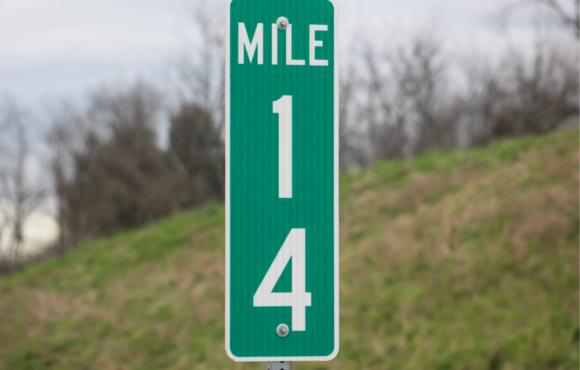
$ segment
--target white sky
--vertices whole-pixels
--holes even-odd
[[[193,29],[192,13],[196,6],[197,0],[107,0],[91,1],[65,0],[0,0],[0,91],[7,91],[16,96],[20,103],[36,112],[53,99],[69,98],[74,100],[89,88],[107,80],[132,77],[136,75],[161,78],[170,67],[170,60],[185,50],[187,36]],[[481,50],[493,49],[498,33],[490,19],[507,0],[338,0],[340,8],[341,39],[343,48],[356,33],[366,35],[379,44],[428,27],[436,19],[437,29],[458,47],[463,48],[477,44]],[[523,25],[514,32],[524,38],[532,34],[529,25]],[[213,1],[210,5],[218,10],[216,16],[222,16],[223,0]]]

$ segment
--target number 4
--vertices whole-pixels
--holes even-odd
[[[305,331],[305,321],[306,306],[311,306],[311,293],[306,293],[305,282],[305,229],[292,229],[286,239],[267,272],[253,298],[253,303],[255,307],[292,307],[292,331]],[[283,271],[290,260],[292,258],[292,293],[274,293],[273,290]]]

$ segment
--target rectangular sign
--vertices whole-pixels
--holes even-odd
[[[338,204],[338,51],[337,8],[330,0],[232,0],[227,3],[226,30],[226,352],[235,361],[304,361],[331,360],[338,352],[339,325]]]

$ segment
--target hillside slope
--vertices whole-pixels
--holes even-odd
[[[577,369],[579,365],[578,293],[579,157],[578,129],[557,132],[548,136],[507,141],[476,150],[451,153],[432,153],[412,160],[380,163],[362,173],[341,176],[341,352],[331,363],[295,363],[295,369]],[[221,205],[212,205],[159,222],[145,229],[122,234],[107,240],[90,242],[61,259],[39,265],[0,279],[0,369],[263,369],[263,363],[236,364],[226,357],[224,344],[224,211]]]

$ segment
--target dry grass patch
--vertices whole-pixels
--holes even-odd
[[[549,136],[508,141],[472,151],[445,154],[431,153],[407,161],[380,163],[360,174],[344,175],[341,180],[341,345],[341,351],[336,359],[327,363],[297,363],[299,369],[425,369],[448,370],[479,369],[577,369],[579,364],[578,282],[579,268],[578,234],[579,214],[578,131],[560,131]],[[262,363],[232,363],[224,352],[224,211],[220,206],[212,205],[136,231],[102,241],[90,242],[64,258],[0,279],[0,369],[263,369]]]

